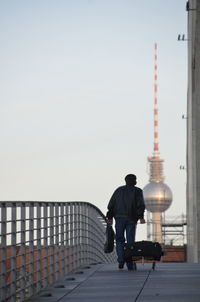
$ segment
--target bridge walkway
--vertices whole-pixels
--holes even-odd
[[[137,264],[137,271],[128,271],[124,268],[123,270],[119,270],[116,264],[101,264],[84,266],[67,275],[51,287],[49,287],[33,298],[27,300],[34,302],[82,302],[142,302],[187,302],[200,302],[200,263],[196,264],[182,263],[160,263],[156,264],[156,269],[152,272],[150,263],[143,264]]]

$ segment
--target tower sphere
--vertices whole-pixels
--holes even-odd
[[[165,183],[161,182],[150,182],[144,187],[143,191],[146,208],[148,211],[153,212],[163,212],[167,210],[170,206],[172,201],[172,192],[171,190]]]

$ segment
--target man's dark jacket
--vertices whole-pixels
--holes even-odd
[[[137,220],[142,218],[144,217],[145,203],[144,205],[143,191],[139,188],[131,184],[127,184],[127,185],[119,187],[120,188],[116,189],[112,196],[108,205],[108,211],[106,216],[109,219],[121,217],[127,218],[137,222]]]

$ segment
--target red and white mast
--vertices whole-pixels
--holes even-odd
[[[153,156],[148,158],[148,159],[150,166],[150,179],[148,180],[155,182],[162,182],[164,181],[163,172],[163,161],[159,156],[159,152],[158,133],[158,82],[157,84],[158,78],[158,72],[157,53],[157,43],[155,43],[154,46],[154,132],[153,151]]]
[[[159,152],[158,135],[158,99],[157,95],[158,89],[157,78],[158,80],[157,71],[158,73],[157,56],[157,43],[155,43],[154,46],[154,156],[155,158],[159,158]]]

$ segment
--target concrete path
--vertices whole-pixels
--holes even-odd
[[[37,296],[27,301],[42,302],[46,301],[51,302],[110,302],[158,302],[200,302],[200,264],[176,263],[157,263],[155,271],[151,271],[151,264],[146,263],[144,264],[137,264],[137,271],[119,270],[116,264],[102,264],[86,266],[66,276],[58,283],[42,292]]]

